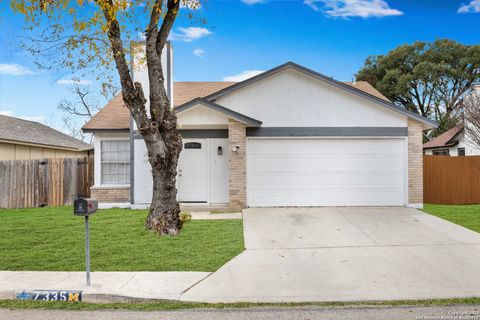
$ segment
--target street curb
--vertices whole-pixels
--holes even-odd
[[[147,298],[127,296],[117,295],[113,294],[91,293],[85,292],[85,290],[78,290],[82,292],[82,302],[89,303],[97,303],[101,304],[106,303],[146,303],[165,302],[174,303],[179,302],[179,299],[171,298]],[[14,291],[11,290],[7,291],[0,291],[0,300],[15,300],[22,301],[19,299],[17,299],[17,294],[21,293],[24,290],[18,291]]]
[[[180,301],[178,299],[158,298],[146,298],[126,296],[110,294],[98,294],[94,293],[88,294],[89,293],[84,293],[82,298],[82,302],[89,303],[145,303],[166,302],[175,303]]]

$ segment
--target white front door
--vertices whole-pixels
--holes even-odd
[[[406,156],[405,139],[390,138],[365,138],[309,139],[293,138],[291,139],[249,139],[247,143],[247,201],[249,206],[401,206],[406,204],[405,189]]]
[[[179,158],[178,171],[178,198],[179,202],[193,202],[198,203],[207,202],[207,145],[205,139],[197,139],[195,140],[184,140],[183,150],[182,151]]]

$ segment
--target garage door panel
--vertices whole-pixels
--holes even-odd
[[[291,175],[259,175],[251,178],[251,186],[255,188],[255,190],[267,189],[279,189],[291,187],[295,188],[299,187],[303,189],[315,189],[319,190],[336,188],[340,188],[344,190],[363,188],[363,189],[372,188],[393,188],[400,191],[402,190],[401,186],[404,180],[402,176],[398,175],[385,176],[373,179],[372,175],[363,175],[349,176],[345,174],[343,175],[331,175],[327,176],[316,173],[309,174],[307,173],[303,175],[296,175],[294,179]],[[367,187],[365,184],[365,180],[369,180],[370,182]],[[318,180],[321,179],[323,185],[318,185]],[[266,180],[270,181],[268,185],[263,182]]]
[[[255,205],[251,207],[266,207],[289,206],[296,206],[300,207],[305,206],[392,206],[392,202],[397,201],[397,192],[384,192],[382,198],[374,197],[371,192],[359,193],[355,193],[355,198],[346,198],[344,193],[325,193],[319,194],[318,192],[306,193],[300,198],[295,195],[286,192],[284,193],[278,193],[273,197],[268,194],[263,194],[257,193],[248,200],[254,203],[261,203],[261,205]],[[305,197],[311,198],[310,202],[305,203]],[[284,202],[286,198],[288,201]]]
[[[248,141],[247,154],[247,201],[249,206],[315,206],[372,205],[403,205],[405,188],[405,152],[403,139],[253,139]]]
[[[380,155],[358,156],[352,155],[348,157],[342,156],[317,156],[313,157],[305,154],[283,155],[281,161],[278,160],[279,154],[274,155],[261,156],[248,156],[251,160],[252,169],[262,169],[275,171],[277,169],[285,170],[287,168],[293,170],[298,170],[314,168],[327,168],[330,170],[341,170],[345,169],[352,170],[363,170],[367,169],[374,170],[378,168],[392,169],[400,166],[404,164],[403,155],[388,156]]]

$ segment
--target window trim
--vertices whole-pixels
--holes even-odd
[[[193,141],[195,142],[185,142],[184,145],[184,149],[202,149],[202,144],[203,143],[199,142]]]
[[[432,150],[432,154],[434,155],[441,156],[450,156],[450,150],[447,148],[439,148],[441,149],[436,149]],[[446,153],[442,153],[444,152],[446,151]]]
[[[100,168],[99,172],[100,186],[119,187],[130,186],[131,182],[130,169],[131,164],[130,153],[130,139],[118,139],[112,138],[114,139],[101,139],[100,141],[99,164]],[[109,161],[105,161],[102,159],[103,143],[106,142],[125,142],[128,146],[128,160],[124,161],[115,161],[117,162]],[[129,177],[128,178],[126,183],[104,183],[104,175],[103,173],[104,169],[103,164],[128,164],[129,168],[126,170],[124,175]]]

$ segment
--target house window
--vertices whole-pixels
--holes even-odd
[[[438,150],[433,150],[433,155],[440,155],[449,156],[449,149],[436,149]]]
[[[462,148],[458,148],[457,150],[458,156],[465,156],[465,149],[464,147]]]
[[[101,140],[101,184],[108,185],[121,185],[130,184],[130,142],[127,140]]]
[[[185,143],[184,148],[187,149],[201,149],[201,143],[195,142],[187,142],[189,143]]]

